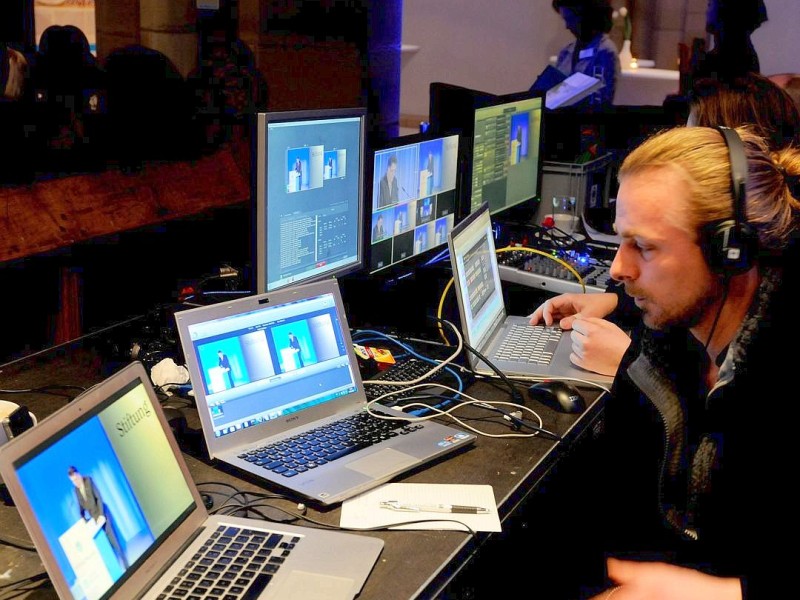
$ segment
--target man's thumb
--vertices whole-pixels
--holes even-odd
[[[607,570],[609,579],[620,585],[625,583],[634,577],[637,565],[632,561],[628,561],[610,557],[607,560]]]

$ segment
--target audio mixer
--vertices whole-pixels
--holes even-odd
[[[568,293],[583,293],[583,288],[573,273],[560,263],[545,256],[522,249],[501,252],[497,255],[501,280],[535,288],[555,294]],[[586,293],[603,293],[611,281],[609,267],[597,260],[582,254],[571,252],[558,257],[576,270],[584,281]]]

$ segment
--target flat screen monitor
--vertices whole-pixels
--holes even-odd
[[[374,273],[402,263],[420,262],[447,247],[447,234],[454,226],[457,207],[459,172],[459,135],[454,133],[440,136],[419,134],[394,138],[373,149],[371,164],[371,219],[369,225],[369,271]]]
[[[495,215],[528,202],[532,217],[541,194],[542,165],[542,131],[544,108],[544,96],[538,92],[525,92],[520,94],[501,96],[486,105],[475,108],[473,132],[469,164],[469,214],[478,209],[484,203],[488,203],[490,214]]]
[[[337,277],[364,268],[363,235],[365,218],[363,202],[366,110],[360,107],[261,113],[256,114],[254,202],[254,269],[257,294],[326,277]]]
[[[459,132],[463,138],[469,138],[472,134],[474,112],[475,108],[494,102],[498,97],[494,94],[444,82],[431,82],[429,86],[429,129],[432,134],[440,135],[444,133]]]

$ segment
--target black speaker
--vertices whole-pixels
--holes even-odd
[[[712,222],[705,225],[701,233],[703,247],[710,267],[723,275],[728,276],[745,272],[751,268],[757,250],[758,240],[756,232],[747,222],[746,205],[747,159],[743,143],[736,131],[727,127],[717,126],[725,141],[728,149],[731,167],[731,190],[733,201],[733,218]]]

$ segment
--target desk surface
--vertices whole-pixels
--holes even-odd
[[[473,448],[404,477],[398,481],[421,483],[488,484],[493,487],[501,520],[505,521],[521,506],[552,467],[569,443],[558,444],[543,438],[496,438],[480,437]],[[359,533],[384,539],[385,547],[358,600],[421,598],[435,598],[469,561],[478,548],[494,534],[479,534],[477,541],[464,532],[444,531],[383,531]],[[24,389],[58,385],[90,386],[104,377],[102,363],[96,355],[87,351],[62,351],[59,355],[16,363],[0,371],[0,389]],[[581,415],[561,414],[545,408],[537,409],[543,420],[544,427],[570,440],[575,440],[594,423],[600,412],[601,403],[594,393],[589,392],[592,398],[586,411]],[[7,571],[1,584],[19,580],[42,572],[43,568],[36,554],[0,542],[0,563]],[[221,471],[192,456],[187,456],[187,463],[196,482],[223,482],[235,485],[241,490],[262,491],[258,486]],[[41,418],[61,407],[67,398],[39,393],[9,395],[0,393],[0,397],[25,405]],[[31,542],[13,506],[0,505],[0,541],[16,540],[25,545]],[[486,411],[471,408],[463,414],[483,420],[472,422],[475,427],[496,434],[509,433],[509,428],[494,419],[486,420]],[[476,383],[468,392],[485,400],[507,400],[507,395],[501,389],[485,383]],[[322,511],[309,508],[308,517],[334,526],[339,523],[340,507]],[[48,586],[26,596],[40,599],[56,597],[54,590]],[[295,511],[295,502],[277,501],[276,506]],[[76,395],[79,390],[50,388],[52,392]]]

